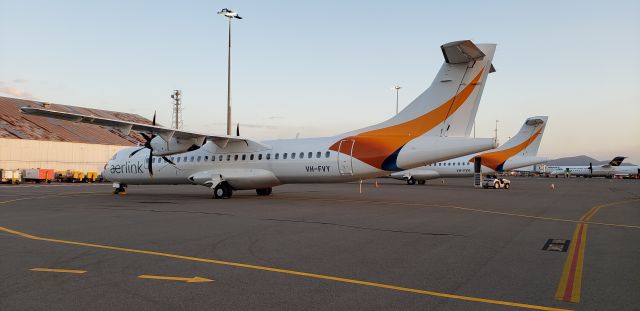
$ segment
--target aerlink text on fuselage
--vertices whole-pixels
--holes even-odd
[[[109,168],[109,172],[112,174],[141,174],[145,173],[145,170],[143,169],[144,165],[141,161],[133,162],[127,161],[123,164],[111,164]]]

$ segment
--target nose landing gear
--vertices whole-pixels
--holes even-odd
[[[117,194],[124,195],[126,194],[126,189],[124,189],[128,186],[126,184],[122,184],[114,183],[114,188],[113,194]]]
[[[226,182],[220,182],[214,189],[213,199],[219,199],[230,198],[232,195],[233,190],[230,185]]]

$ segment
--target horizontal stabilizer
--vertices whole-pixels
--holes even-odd
[[[462,41],[458,41],[447,43],[441,46],[442,51],[446,62],[450,64],[454,64],[467,63],[471,61],[479,59],[485,56],[485,55],[472,41],[468,40],[464,40]]]

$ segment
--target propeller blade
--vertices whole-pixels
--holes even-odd
[[[236,136],[240,136],[239,123],[237,125],[236,132]]]
[[[146,148],[147,147],[144,147],[140,148],[132,152],[129,156],[130,157],[131,157],[137,153],[138,152]]]
[[[151,140],[152,138],[144,133],[142,132],[139,133],[147,140],[147,142]]]
[[[156,123],[156,111],[154,111],[154,113],[152,121],[152,125],[154,125],[155,127]]]
[[[153,157],[152,152],[154,151],[150,150],[148,161],[148,167],[149,173],[152,177],[153,176],[152,163],[153,158],[151,157]]]
[[[175,166],[176,164],[168,158],[166,156],[162,156],[162,160],[163,159],[167,162]]]

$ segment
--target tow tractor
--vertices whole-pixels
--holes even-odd
[[[483,188],[492,188],[496,189],[500,188],[509,189],[511,181],[505,178],[494,176],[487,176],[483,181]]]

